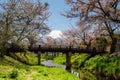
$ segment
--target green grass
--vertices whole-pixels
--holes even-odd
[[[3,58],[0,62],[0,80],[81,80],[78,78],[73,74],[72,74],[61,68],[57,68],[53,67],[49,68],[44,66],[31,66],[20,63],[20,62],[13,59],[7,56],[5,56],[4,59]],[[29,55],[31,54],[27,55],[28,58],[31,63],[34,62],[36,62],[37,61],[36,56],[37,55]],[[24,58],[24,56],[22,56],[20,57]],[[18,55],[20,56],[20,54],[16,54]],[[33,59],[34,57],[35,59],[35,60]]]
[[[79,67],[82,62],[88,57],[88,54],[73,54],[71,57],[71,62],[73,67]],[[65,64],[66,60],[66,56],[65,58],[66,55],[64,54],[60,54],[60,55],[54,58],[53,61],[56,63],[61,64]]]
[[[92,58],[85,63],[85,67],[83,69],[88,71],[96,73],[101,73],[105,75],[103,76],[109,77],[113,77],[117,80],[119,77],[120,79],[120,55],[118,54],[111,54],[113,55],[108,55],[100,56],[98,55]]]
[[[12,79],[10,80],[14,79],[13,80],[17,79],[20,80],[79,80],[75,75],[71,74],[64,70],[60,68],[49,68],[42,66],[32,66],[28,68],[29,67],[25,68],[24,67],[22,68],[17,68],[10,66],[0,66],[0,80],[3,79],[8,80]],[[11,77],[12,76],[14,77]]]
[[[120,54],[112,53],[114,54],[109,55],[111,54],[102,55],[104,56],[97,55],[91,58],[85,62],[83,67],[81,68],[79,67],[80,65],[88,56],[87,54],[73,54],[71,58],[72,67],[78,70],[81,75],[88,80],[104,80],[104,79],[108,80],[112,78],[116,79],[114,80],[119,80],[120,78]],[[61,64],[63,64],[64,63],[65,65],[65,55],[61,55],[53,59],[54,61],[55,62]],[[101,79],[97,79],[99,75],[101,78],[101,74],[105,76]],[[96,75],[96,79],[95,77]]]
[[[75,68],[79,68],[80,64],[88,57],[88,54],[74,54],[76,55],[72,55],[71,62],[72,62],[72,66]]]
[[[36,65],[37,63],[38,65],[38,57],[37,56],[39,55],[29,52],[27,52],[27,54],[26,52],[24,56],[24,53],[13,53],[11,54],[16,54],[18,56],[22,59],[30,64]],[[41,61],[44,61],[46,59],[43,57],[42,56]]]
[[[66,60],[65,54],[60,54],[60,55],[54,58],[53,61],[56,63],[61,64],[65,64]]]

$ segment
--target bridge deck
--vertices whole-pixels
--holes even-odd
[[[71,57],[70,53],[87,53],[91,55],[102,54],[100,53],[105,53],[105,51],[103,50],[96,50],[96,48],[90,49],[83,49],[79,47],[68,47],[54,46],[42,46],[40,45],[36,47],[30,47],[28,50],[28,51],[37,53],[38,55],[38,65],[40,65],[41,61],[41,53],[50,52],[61,52],[65,54],[66,54],[66,70],[71,71]],[[25,50],[24,49],[17,46],[12,46],[8,48],[7,50],[8,54],[10,52],[23,52],[27,51]]]
[[[40,46],[40,45],[36,47],[32,47],[28,49],[28,51],[35,52],[35,53],[42,52],[42,53],[47,52],[60,52],[67,53],[65,52],[79,53],[103,53],[106,51],[102,50],[96,50],[95,48],[91,49],[85,49],[78,47],[67,47],[55,46],[57,47],[51,46]],[[11,47],[6,50],[9,52],[25,52],[25,50],[19,47]]]

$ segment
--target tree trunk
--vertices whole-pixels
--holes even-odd
[[[29,65],[34,65],[30,63],[24,59],[20,57],[14,53],[9,53],[6,55],[24,64]]]
[[[110,54],[114,52],[115,52],[116,48],[117,40],[117,38],[113,38],[112,41],[110,49]]]
[[[38,52],[38,65],[42,64],[41,63],[41,52]]]
[[[70,72],[71,72],[71,54],[72,53],[68,52],[66,54],[66,70]]]
[[[4,56],[1,52],[0,55],[0,60],[4,58]]]

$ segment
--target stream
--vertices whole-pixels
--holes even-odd
[[[64,65],[58,64],[54,62],[51,60],[46,60],[48,61],[43,61],[41,64],[48,67],[60,67],[64,69],[67,67]],[[71,73],[76,75],[76,76],[80,78],[80,74],[73,69],[71,69]]]

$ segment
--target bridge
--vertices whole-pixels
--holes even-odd
[[[92,56],[97,54],[101,54],[105,53],[104,49],[100,50],[101,49],[97,50],[96,49],[95,47],[91,49],[86,49],[88,48],[84,49],[79,47],[74,47],[68,46],[70,47],[65,46],[67,47],[63,46],[59,45],[60,46],[55,45],[57,46],[48,45],[50,46],[42,45],[37,45],[39,46],[30,47],[29,46],[28,51],[33,52],[38,54],[38,65],[42,64],[41,63],[41,54],[47,52],[63,52],[61,53],[66,54],[66,70],[70,71],[71,69],[71,54],[77,53],[81,54],[79,53],[86,53],[92,55]],[[15,46],[14,45],[10,46],[7,50],[8,54],[10,52],[25,52],[25,50],[24,49],[19,47],[20,46]]]

